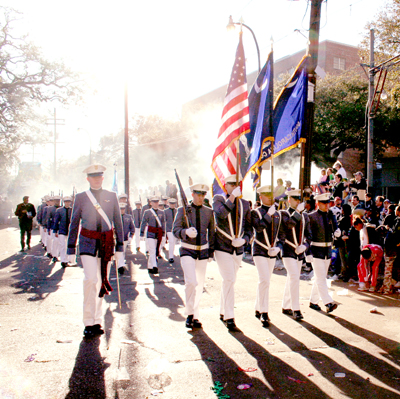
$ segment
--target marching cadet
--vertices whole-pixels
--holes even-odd
[[[44,247],[44,241],[43,236],[44,231],[43,227],[42,222],[43,209],[47,206],[45,197],[41,198],[42,203],[38,206],[37,210],[37,214],[36,219],[39,225],[39,231],[41,239],[42,246]]]
[[[45,224],[46,242],[46,249],[47,251],[46,256],[50,258],[51,260],[53,257],[51,251],[52,244],[51,229],[51,222],[49,224],[49,219],[51,220],[51,214],[53,209],[53,212],[55,208],[54,205],[55,203],[54,196],[49,196],[49,200],[46,207],[44,212],[43,219],[42,219]]]
[[[146,247],[149,253],[148,264],[148,272],[151,274],[158,274],[158,270],[157,259],[160,255],[160,247],[163,236],[165,232],[165,225],[164,212],[158,209],[159,201],[159,197],[154,196],[150,198],[151,208],[144,211],[141,225],[140,236],[146,239]],[[145,237],[146,226],[147,228],[147,232]]]
[[[122,220],[117,197],[115,193],[102,189],[103,175],[106,168],[98,163],[86,168],[83,172],[87,174],[87,180],[90,185],[90,190],[76,194],[69,233],[67,254],[75,256],[79,227],[81,226],[79,237],[79,248],[84,274],[83,286],[84,296],[83,311],[84,335],[87,339],[104,333],[101,325],[102,319],[102,299],[105,294],[109,294],[112,288],[108,280],[112,257],[114,252],[114,241],[113,226],[116,236],[115,257],[117,262],[123,255],[123,233]]]
[[[126,264],[125,260],[126,256],[126,252],[128,244],[134,235],[135,233],[135,228],[132,215],[126,214],[126,210],[127,204],[125,203],[119,203],[122,218],[124,235],[124,246],[123,257],[120,257],[118,265],[118,271],[121,275],[124,274],[125,269],[124,265]]]
[[[273,204],[273,194],[271,186],[262,186],[257,189],[263,206],[251,211],[252,226],[255,232],[252,251],[253,259],[258,271],[259,279],[255,307],[255,315],[261,322],[264,327],[269,327],[269,318],[268,314],[269,308],[269,290],[271,277],[275,266],[277,256],[281,251],[282,247],[282,243],[278,242],[278,235],[281,219],[280,213],[278,212]]]
[[[44,249],[46,252],[45,256],[52,258],[50,254],[48,253],[47,249],[48,239],[47,226],[48,212],[49,208],[53,203],[51,199],[51,196],[46,196],[46,206],[43,208],[41,218],[42,223],[43,227],[43,237],[42,241],[44,245]]]
[[[163,250],[166,250],[165,246],[166,244],[167,239],[166,232],[166,225],[165,225],[163,230],[164,232],[160,246]],[[164,200],[160,200],[158,210],[164,212],[164,221],[165,219],[165,205]],[[158,258],[162,258],[161,253],[160,253],[158,257]]]
[[[301,200],[301,189],[293,189],[285,193],[288,197],[289,208],[286,210],[281,210],[280,238],[283,243],[283,253],[282,257],[283,263],[287,271],[287,276],[282,305],[282,313],[293,316],[296,321],[302,320],[303,316],[300,310],[299,290],[301,269],[306,251],[308,251],[311,240],[310,222],[308,216],[304,211],[305,205]]]
[[[142,206],[141,201],[135,201],[135,205],[136,207],[137,208],[132,211],[132,215],[134,220],[135,230],[136,250],[137,253],[140,252],[140,227],[142,219]]]
[[[329,209],[330,197],[330,193],[325,193],[315,196],[317,203],[318,209],[308,215],[310,220],[310,226],[312,235],[311,248],[311,255],[309,259],[312,264],[315,276],[315,280],[312,288],[309,307],[320,312],[321,308],[318,304],[320,298],[325,305],[328,314],[337,308],[337,304],[333,302],[333,300],[328,291],[326,279],[331,259],[333,236],[340,237],[341,233],[334,215]]]
[[[203,205],[205,196],[210,188],[204,184],[195,184],[190,187],[192,194],[193,200],[190,206],[186,209],[180,207],[177,211],[176,217],[173,223],[173,234],[176,238],[181,239],[180,255],[181,265],[184,273],[185,285],[185,301],[186,305],[185,312],[187,316],[186,323],[186,328],[201,328],[202,324],[199,320],[199,304],[203,290],[205,278],[207,263],[212,261],[214,252],[215,223],[212,209]],[[175,208],[172,208],[166,213],[172,215]],[[176,206],[176,198],[174,202],[170,202],[170,206]]]
[[[151,206],[150,197],[147,197],[147,204],[145,204],[142,208],[142,212],[141,216],[143,221],[143,217],[146,210],[151,209]],[[145,252],[147,256],[149,253],[149,251],[147,245],[147,240],[145,240]],[[147,236],[147,230],[146,228],[144,236]]]
[[[164,204],[164,210],[169,209],[169,197],[167,196],[163,196],[165,195],[161,196],[161,199]]]
[[[59,247],[58,240],[55,236],[55,233],[53,229],[53,224],[56,211],[60,206],[60,202],[61,198],[60,196],[53,196],[53,205],[48,208],[47,217],[48,246],[47,247],[48,253],[51,255],[53,263],[58,262],[59,251]]]
[[[168,247],[169,257],[169,262],[170,264],[174,263],[174,252],[176,241],[176,239],[172,231],[174,221],[177,211],[176,206],[177,208],[177,201],[175,198],[171,198],[168,200],[169,206],[164,212],[166,221],[166,233],[168,241],[169,249]]]
[[[128,196],[127,194],[123,193],[118,196],[119,203],[125,203],[126,205],[125,210],[125,214],[132,214],[132,209],[129,203]]]
[[[55,215],[52,229],[55,235],[55,239],[59,241],[58,242],[61,264],[62,267],[67,267],[73,264],[76,264],[75,259],[75,255],[67,255],[67,241],[72,211],[71,205],[72,203],[72,197],[68,196],[63,197],[64,206],[57,209]]]
[[[222,284],[221,297],[220,318],[225,324],[229,330],[233,331],[237,330],[234,318],[234,287],[238,270],[240,266],[244,251],[244,245],[249,243],[252,237],[251,215],[249,202],[243,199],[239,199],[242,195],[240,187],[236,183],[236,175],[227,176],[225,187],[227,195],[215,195],[213,199],[213,207],[216,223],[215,255],[219,270],[223,280]],[[236,218],[236,197],[238,200],[239,207],[238,216],[238,224]],[[238,226],[238,233],[236,237],[236,226]]]

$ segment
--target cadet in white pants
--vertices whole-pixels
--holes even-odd
[[[174,221],[177,211],[176,207],[177,205],[177,201],[175,198],[172,198],[168,199],[169,208],[164,211],[165,215],[166,223],[166,227],[168,242],[168,248],[169,262],[170,264],[174,263],[174,251],[176,243],[176,239],[177,240],[173,234],[172,230]]]

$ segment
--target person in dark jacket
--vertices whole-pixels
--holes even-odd
[[[20,233],[21,241],[21,248],[20,252],[23,252],[25,249],[25,232],[28,239],[26,241],[28,250],[30,250],[31,234],[33,223],[32,224],[33,219],[36,215],[36,211],[34,205],[29,202],[29,196],[23,196],[23,203],[18,204],[15,213],[19,220]]]
[[[335,270],[335,274],[338,274],[338,277],[344,281],[348,281],[349,277],[347,254],[347,244],[351,227],[351,206],[348,204],[344,204],[342,208],[342,216],[337,223],[341,233],[340,237],[335,238],[334,243],[335,248],[337,248],[339,252],[340,263],[337,262],[338,266]]]

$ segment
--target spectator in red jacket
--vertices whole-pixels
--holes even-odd
[[[379,266],[382,260],[383,256],[383,250],[381,246],[374,244],[369,244],[364,246],[361,252],[361,258],[360,262],[357,267],[358,271],[359,283],[358,291],[367,291],[368,289],[367,285],[370,285],[369,290],[371,292],[375,292],[376,288]],[[370,266],[370,262],[373,262],[372,266]]]

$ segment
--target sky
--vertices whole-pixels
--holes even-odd
[[[65,125],[59,127],[60,139],[63,143],[58,145],[59,157],[71,158],[87,153],[90,141],[94,150],[101,136],[118,131],[124,124],[124,86],[126,81],[129,89],[129,113],[156,113],[173,118],[179,118],[182,104],[226,84],[231,72],[238,39],[238,33],[228,33],[226,27],[230,14],[235,22],[241,19],[253,29],[260,47],[261,63],[266,60],[271,47],[271,36],[274,43],[274,58],[278,59],[305,48],[308,34],[310,3],[305,0],[205,0],[201,1],[183,0],[116,0],[112,2],[99,0],[71,0],[66,3],[58,0],[3,0],[1,4],[23,12],[16,26],[16,33],[29,33],[29,38],[42,49],[44,55],[50,59],[61,59],[72,68],[81,73],[88,83],[89,89],[82,106],[65,109],[58,104],[48,104],[46,111],[51,118],[54,109],[57,105],[57,117],[65,119]],[[322,6],[320,40],[332,40],[357,46],[365,32],[365,24],[374,18],[386,1],[382,0],[328,0]],[[252,35],[245,30],[243,34],[248,73],[257,69],[257,54]],[[43,162],[52,162],[52,146],[34,151]],[[29,161],[33,160],[31,149],[22,148],[21,160]],[[215,138],[219,127],[216,125]],[[302,35],[294,30],[301,30]]]

